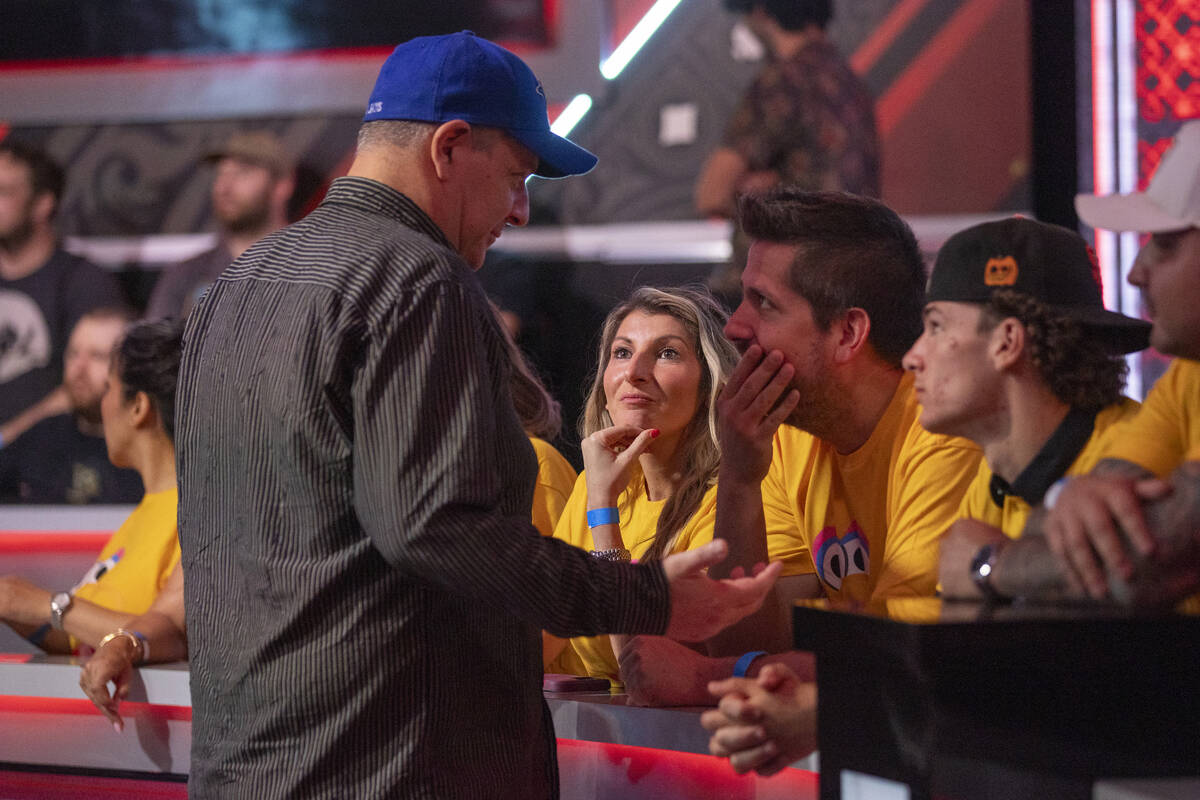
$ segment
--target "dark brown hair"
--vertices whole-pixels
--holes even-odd
[[[911,229],[895,212],[877,200],[840,192],[811,192],[785,188],[766,194],[740,197],[737,222],[752,239],[796,245],[798,249],[789,274],[791,289],[810,303],[816,323],[825,331],[851,308],[862,308],[870,319],[869,343],[880,357],[895,368],[921,333],[925,288],[925,269],[921,253]]]
[[[1115,403],[1121,398],[1128,367],[1124,358],[1110,354],[1099,339],[1089,335],[1085,327],[1067,315],[1026,294],[1008,290],[994,292],[989,302],[985,303],[979,325],[981,332],[988,332],[1006,318],[1015,318],[1023,325],[1027,333],[1030,357],[1042,378],[1059,400],[1075,408],[1102,408]]]

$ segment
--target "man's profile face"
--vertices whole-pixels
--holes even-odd
[[[268,168],[233,157],[226,157],[218,160],[212,190],[212,204],[214,215],[223,229],[235,233],[257,231],[266,225],[270,217],[272,196],[277,180]]]
[[[790,425],[811,431],[818,416],[822,418],[837,401],[829,398],[831,386],[830,375],[834,337],[832,331],[822,329],[815,319],[809,301],[791,289],[788,275],[799,248],[793,244],[756,241],[750,247],[746,267],[742,274],[743,298],[726,323],[725,334],[742,353],[756,343],[767,353],[778,349],[795,371],[791,386],[800,392],[800,404],[787,421]]]
[[[104,318],[84,317],[75,327],[69,339],[64,358],[64,371],[63,382],[73,411],[92,423],[100,421],[100,403],[105,391],[111,358],[115,346],[122,336],[125,326],[124,320],[116,318]]]
[[[1129,282],[1141,289],[1146,315],[1153,321],[1150,344],[1162,353],[1200,360],[1200,230],[1194,227],[1178,231],[1155,233],[1139,252],[1129,276]]]
[[[457,251],[473,268],[479,269],[483,264],[487,249],[499,238],[507,225],[522,226],[529,221],[529,202],[526,181],[538,164],[538,159],[531,151],[509,136],[496,131],[485,132],[485,146],[478,148],[461,148],[469,163],[471,185],[464,188]]]
[[[979,304],[940,301],[927,304],[923,312],[924,331],[903,359],[903,366],[914,374],[914,389],[921,406],[920,423],[927,431],[969,437],[999,411],[1001,402],[997,374],[989,358],[990,332],[979,332],[983,311]]]
[[[0,244],[7,248],[14,248],[27,241],[32,231],[32,212],[34,199],[32,184],[32,175],[30,167],[6,154],[0,154]]]

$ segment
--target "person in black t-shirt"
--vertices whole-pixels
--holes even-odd
[[[100,402],[105,390],[111,354],[130,318],[125,311],[118,309],[98,309],[84,315],[71,333],[64,357],[63,384],[71,409],[70,413],[48,417],[35,425],[11,445],[0,450],[0,502],[37,504],[136,503],[144,493],[141,481],[136,471],[114,467],[108,459],[100,413]]]

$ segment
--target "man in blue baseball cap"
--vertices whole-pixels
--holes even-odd
[[[529,511],[537,462],[510,403],[508,355],[474,270],[506,225],[524,225],[530,213],[525,180],[532,174],[556,177],[587,172],[596,157],[550,132],[541,85],[518,57],[469,33],[413,39],[391,54],[370,97],[355,160],[310,216],[261,240],[225,271],[189,316],[178,394],[180,528],[192,673],[193,739],[189,795],[198,798],[237,797],[546,798],[558,795],[553,729],[541,691],[540,629],[563,636],[645,632],[698,641],[756,609],[779,571],[774,564],[754,577],[715,582],[703,573],[727,552],[722,542],[644,565],[601,561],[534,530]]]

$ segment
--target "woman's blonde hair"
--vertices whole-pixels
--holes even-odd
[[[736,348],[722,335],[727,314],[706,289],[686,287],[667,289],[641,287],[608,315],[602,329],[595,377],[585,404],[580,426],[581,436],[585,437],[614,424],[608,412],[603,382],[613,343],[620,325],[629,314],[638,311],[653,315],[664,314],[673,317],[683,325],[698,356],[702,368],[696,413],[684,432],[677,449],[675,463],[686,466],[687,472],[678,488],[666,502],[659,518],[654,539],[644,556],[644,560],[660,559],[668,553],[678,532],[697,510],[707,490],[715,483],[721,455],[717,439],[716,398],[738,358]]]

